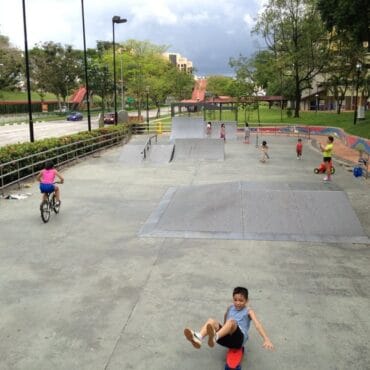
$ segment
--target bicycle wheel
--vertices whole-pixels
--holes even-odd
[[[46,200],[44,200],[41,204],[40,208],[41,216],[42,219],[44,223],[47,223],[49,221],[50,217],[50,206],[48,201]]]
[[[57,203],[56,199],[55,194],[53,194],[51,202],[51,206],[55,213],[58,214],[60,209],[60,204],[57,204]]]

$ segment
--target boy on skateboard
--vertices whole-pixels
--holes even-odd
[[[220,324],[216,319],[209,318],[202,327],[198,333],[189,328],[184,328],[184,334],[187,340],[191,342],[194,348],[200,349],[203,339],[208,335],[208,344],[210,347],[214,347],[216,343],[228,348],[239,348],[243,347],[248,338],[248,331],[252,320],[257,330],[263,339],[263,347],[270,350],[274,349],[273,345],[266,333],[264,328],[257,318],[255,312],[247,306],[248,302],[248,290],[243,287],[236,287],[233,291],[233,304],[228,307],[224,317],[224,325]]]

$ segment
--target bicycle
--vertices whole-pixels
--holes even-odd
[[[40,208],[41,217],[44,223],[46,223],[50,220],[51,211],[54,211],[55,214],[58,214],[60,210],[60,204],[56,200],[55,192],[53,191],[49,193],[43,193],[47,195],[47,199],[42,201]],[[61,182],[55,182],[52,184],[61,184]]]

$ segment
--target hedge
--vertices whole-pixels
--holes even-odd
[[[90,131],[85,131],[70,135],[59,137],[40,140],[33,142],[6,145],[0,148],[0,175],[10,174],[0,182],[0,188],[20,178],[29,176],[43,168],[46,160],[59,156],[58,163],[64,163],[71,159],[71,156],[75,157],[75,153],[71,154],[71,146],[77,150],[77,156],[82,156],[91,152],[91,144],[96,149],[102,148],[106,146],[106,135],[115,133],[119,134],[115,140],[118,144],[121,140],[122,135],[130,135],[131,128],[122,125],[101,128]],[[85,139],[94,139],[89,146],[85,146]],[[18,162],[5,165],[6,163],[17,160]],[[30,158],[28,157],[40,153]],[[75,146],[68,144],[75,144]]]

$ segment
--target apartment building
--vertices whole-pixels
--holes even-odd
[[[181,56],[181,54],[177,53],[165,53],[163,54],[166,59],[167,59],[181,71],[191,74],[192,74],[193,70],[193,63],[185,57]]]

